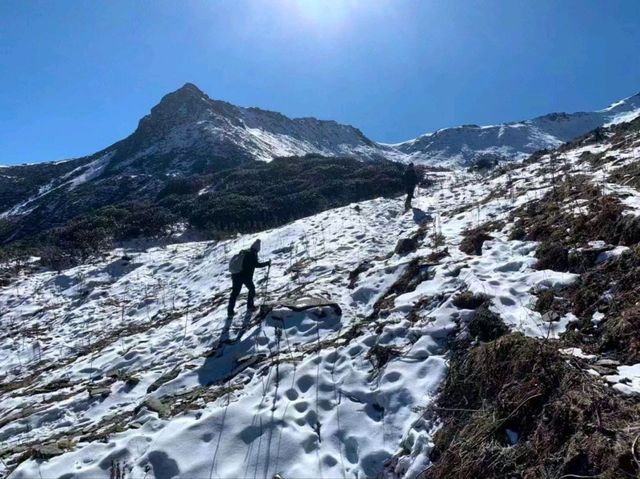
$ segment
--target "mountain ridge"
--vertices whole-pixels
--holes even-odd
[[[408,155],[412,161],[431,164],[468,165],[487,157],[497,160],[523,160],[535,151],[557,147],[561,144],[572,140],[597,128],[632,120],[640,115],[640,92],[610,105],[606,108],[592,112],[553,112],[526,120],[481,126],[475,125],[465,125],[437,130],[404,142],[388,145]]]
[[[378,157],[377,150],[386,150],[369,139],[357,128],[330,120],[319,120],[312,117],[290,118],[278,112],[252,107],[241,107],[222,100],[212,99],[192,83],[187,83],[182,87],[164,96],[151,112],[140,120],[138,127],[130,137],[148,136],[149,143],[160,141],[164,143],[157,149],[164,154],[185,147],[191,147],[198,142],[219,156],[237,156],[267,161],[280,156],[294,156],[309,153],[338,156],[347,154],[355,149],[361,155],[369,159]]]
[[[91,155],[61,161],[80,161],[112,153],[110,165],[105,165],[105,170],[128,171],[131,164],[142,165],[146,171],[154,165],[145,165],[147,157],[162,155],[170,172],[179,174],[184,168],[189,169],[194,162],[219,163],[221,168],[250,159],[265,161],[284,156],[298,156],[311,153],[327,156],[349,156],[365,160],[385,159],[431,165],[466,166],[485,159],[497,161],[520,161],[536,151],[552,148],[583,135],[596,128],[631,120],[640,115],[640,93],[613,103],[604,109],[588,112],[554,112],[523,120],[487,125],[467,124],[435,130],[398,143],[375,142],[355,126],[308,116],[291,118],[279,112],[253,106],[245,107],[210,97],[193,83],[187,82],[181,87],[164,95],[138,123],[136,128],[130,135]]]

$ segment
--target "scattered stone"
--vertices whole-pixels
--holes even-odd
[[[55,444],[44,444],[42,445],[37,445],[32,447],[30,452],[32,457],[36,459],[47,459],[64,454],[65,451],[59,447]]]
[[[142,409],[142,407],[146,407],[149,411],[155,412],[161,417],[167,417],[169,414],[169,408],[165,405],[158,399],[152,398],[147,398],[143,402],[136,410]]]
[[[418,224],[423,224],[429,222],[431,222],[433,219],[432,215],[418,208],[412,208],[413,216],[413,220]]]
[[[158,379],[147,388],[147,393],[150,393],[156,390],[161,386],[166,383],[176,378],[180,371],[179,367],[174,369],[158,378]]]
[[[548,311],[542,315],[542,321],[550,323],[552,322],[556,322],[560,321],[561,317],[557,312],[553,311]]]
[[[620,362],[616,360],[605,358],[603,358],[596,361],[597,366],[598,365],[603,366],[616,367],[620,365]]]
[[[273,255],[278,255],[291,252],[293,249],[293,245],[289,245],[284,247],[271,251]]]
[[[110,387],[91,387],[89,388],[88,389],[89,397],[96,397],[105,398],[109,396],[111,392],[111,391]]]

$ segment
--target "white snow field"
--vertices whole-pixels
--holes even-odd
[[[199,242],[140,250],[113,250],[105,260],[56,273],[45,270],[25,275],[0,291],[0,475],[14,479],[175,478],[314,478],[415,477],[429,465],[428,455],[439,420],[429,409],[447,372],[447,340],[474,312],[455,307],[452,299],[464,289],[490,295],[494,309],[511,328],[536,337],[557,337],[573,318],[548,323],[533,309],[534,291],[570,284],[576,275],[532,268],[536,243],[509,240],[510,221],[483,246],[482,256],[469,256],[458,250],[462,230],[496,219],[506,220],[515,207],[543,196],[553,178],[544,169],[564,163],[597,179],[602,176],[578,158],[585,146],[488,180],[457,171],[438,173],[436,188],[422,191],[410,213],[402,214],[402,199],[378,199],[328,211],[273,230],[219,242]],[[273,259],[268,283],[257,281],[259,303],[265,300],[274,308],[264,314],[245,316],[243,293],[233,322],[226,321],[226,304],[230,283],[226,266],[231,255],[258,237],[263,241],[262,259]],[[393,253],[398,240],[422,232],[427,235],[415,251],[403,256]],[[322,298],[328,304],[296,312],[282,305],[307,297]],[[635,376],[624,392],[640,393],[640,366],[621,367],[620,377]],[[627,205],[640,204],[640,194],[629,187],[607,184],[608,191],[624,193]],[[639,150],[604,144],[599,150],[638,159]],[[435,247],[433,232],[443,233],[444,245]],[[445,247],[450,256],[427,258]],[[405,279],[418,277],[418,284],[408,288]],[[257,270],[256,279],[264,278],[265,270]]]
[[[389,145],[408,155],[410,160],[415,162],[438,165],[459,165],[469,164],[484,156],[495,156],[513,160],[524,160],[535,151],[545,149],[553,149],[598,127],[612,125],[633,120],[640,115],[640,93],[612,104],[604,109],[591,112],[561,113],[553,113],[527,120],[486,126],[468,125],[441,129],[398,144]]]

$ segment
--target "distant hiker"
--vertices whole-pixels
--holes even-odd
[[[405,202],[405,212],[411,208],[411,203],[414,196],[414,192],[416,187],[418,183],[418,176],[415,170],[413,163],[409,163],[403,174],[403,181],[405,189],[407,196]]]
[[[255,293],[255,287],[253,281],[253,275],[256,268],[262,268],[270,265],[272,261],[259,262],[258,255],[261,245],[261,241],[257,238],[248,250],[243,250],[232,257],[229,264],[229,270],[232,274],[232,289],[228,307],[228,317],[233,317],[236,300],[239,295],[243,285],[248,289],[247,309],[251,310],[255,309],[254,301]]]

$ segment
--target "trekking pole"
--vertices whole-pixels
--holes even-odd
[[[269,280],[271,264],[269,264],[267,268],[267,270],[264,282],[262,303],[263,305],[267,302],[268,288]]]

